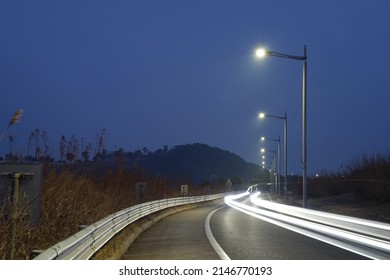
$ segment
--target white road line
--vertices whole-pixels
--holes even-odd
[[[215,239],[212,233],[210,226],[210,220],[212,215],[217,211],[225,207],[226,206],[223,206],[209,213],[205,221],[205,229],[207,237],[208,238],[210,243],[216,252],[222,260],[230,260],[230,258],[224,251]]]

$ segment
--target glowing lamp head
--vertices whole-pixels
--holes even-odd
[[[266,50],[261,48],[257,49],[255,53],[257,55],[255,56],[261,58],[264,57],[266,54]]]
[[[265,153],[265,149],[263,147],[261,150],[261,153]]]
[[[259,116],[259,118],[264,118],[265,116],[265,114],[264,113],[260,113]]]
[[[265,137],[261,137],[261,141],[265,141]]]

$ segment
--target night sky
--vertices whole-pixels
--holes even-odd
[[[287,1],[209,0],[187,1],[182,0],[74,1],[33,1],[1,0],[0,5],[0,127],[5,128],[14,112],[21,107],[24,111],[21,121],[11,127],[0,145],[1,156],[9,152],[8,138],[11,134],[15,139],[13,146],[14,153],[27,154],[27,140],[31,132],[38,128],[47,132],[51,154],[58,156],[60,137],[64,134],[68,139],[73,135],[95,145],[96,134],[106,128],[105,145],[108,151],[121,147],[126,151],[147,148],[153,151],[166,145],[170,147],[181,144],[202,143],[236,153],[249,162],[260,163],[260,148],[275,149],[275,142],[260,143],[260,137],[283,138],[283,121],[275,119],[258,119],[259,111],[274,115],[288,114],[289,154],[288,173],[300,174],[302,153],[302,61],[271,57],[259,59],[254,56],[255,48],[262,46],[272,51],[301,56],[306,43],[308,56],[307,127],[308,135],[307,166],[309,175],[326,170],[337,170],[340,166],[358,155],[390,151],[390,110],[390,1]]]

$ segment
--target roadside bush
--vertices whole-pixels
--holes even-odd
[[[356,196],[365,199],[372,199],[381,202],[390,201],[390,154],[382,154],[364,155],[358,156],[346,164],[345,168],[347,173],[346,180],[350,185],[354,187]]]
[[[84,165],[78,164],[57,166],[53,165],[44,165],[44,172],[41,199],[41,209],[39,225],[35,227],[29,226],[29,220],[26,216],[26,209],[22,210],[13,217],[7,217],[4,204],[0,209],[0,235],[2,239],[0,246],[0,259],[6,259],[8,250],[7,245],[10,241],[10,225],[14,223],[16,235],[15,259],[29,259],[31,251],[37,249],[45,249],[79,231],[81,226],[91,224],[112,213],[139,203],[136,196],[135,189],[136,182],[147,182],[148,191],[144,201],[180,196],[180,186],[175,186],[161,177],[149,176],[143,170],[136,167],[128,168],[120,164],[108,167],[102,167],[102,165]],[[198,190],[190,186],[190,190]],[[192,191],[194,195],[198,191]]]
[[[353,193],[357,199],[368,200],[373,200],[381,203],[390,201],[390,154],[376,154],[372,155],[364,155],[358,156],[345,164],[342,171],[335,173],[330,173],[322,174],[317,177],[308,178],[308,197],[322,197],[339,195],[349,193]],[[294,195],[302,195],[302,182],[291,185]]]

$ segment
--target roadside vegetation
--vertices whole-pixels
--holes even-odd
[[[308,179],[308,208],[328,212],[383,222],[390,223],[390,154],[359,155],[348,162],[337,172],[324,172]],[[302,204],[302,183],[298,181],[290,185],[292,190],[289,203],[299,206]]]
[[[12,135],[8,135],[9,152],[1,162],[26,162],[43,164],[44,169],[41,197],[40,217],[38,226],[31,227],[27,209],[21,209],[11,217],[8,202],[0,203],[0,259],[7,259],[11,240],[12,226],[15,230],[15,246],[14,259],[31,259],[31,250],[41,250],[49,247],[77,232],[84,226],[89,225],[110,214],[127,207],[147,201],[180,196],[180,183],[189,185],[189,195],[201,195],[205,193],[218,193],[226,191],[226,180],[229,173],[232,177],[233,189],[237,190],[247,183],[268,182],[269,174],[255,165],[246,163],[236,155],[200,144],[182,145],[169,150],[167,146],[152,153],[147,148],[125,153],[122,148],[112,152],[106,151],[104,143],[105,129],[96,135],[95,145],[73,136],[69,138],[62,136],[60,140],[60,159],[56,162],[47,145],[48,137],[47,132],[37,129],[30,133],[27,155],[14,154],[13,145],[15,139]],[[390,154],[378,154],[370,156],[362,155],[345,164],[338,172],[325,172],[308,179],[308,198],[321,198],[349,194],[357,201],[370,201],[374,206],[390,205]],[[289,179],[289,190],[292,196],[302,196],[302,186],[297,175],[294,181]],[[137,182],[147,182],[147,195],[140,197],[135,188]],[[7,127],[11,126],[19,120],[22,111],[17,111]],[[194,183],[189,177],[202,180]],[[6,136],[6,130],[1,134],[1,139]],[[248,175],[250,180],[243,178]]]
[[[16,225],[16,244],[15,259],[30,259],[31,250],[45,249],[79,231],[82,226],[89,225],[112,213],[139,203],[165,198],[181,196],[180,186],[161,177],[150,176],[143,170],[135,166],[126,169],[124,165],[119,164],[114,168],[103,168],[97,163],[85,165],[78,164],[58,166],[53,164],[45,164],[41,200],[40,218],[38,227],[29,226],[29,219],[26,215],[27,211],[23,209],[12,217],[7,217],[7,205],[3,205],[0,211],[0,234],[1,238],[0,249],[0,259],[7,259],[7,252],[10,239],[10,228],[12,224]],[[135,191],[136,182],[147,182],[147,195],[140,198]],[[204,188],[187,183],[189,187],[189,195],[199,195],[204,194]],[[223,192],[222,187],[215,186],[211,191],[216,192]]]
[[[363,155],[357,156],[342,166],[340,170],[336,172],[329,172],[325,171],[308,179],[308,197],[323,197],[334,196],[344,194],[353,194],[358,199],[374,201],[378,203],[390,203],[390,154],[375,154],[373,155]],[[293,184],[292,189],[293,195],[302,195],[302,184],[298,182]]]
[[[188,179],[184,160],[180,161],[172,168],[178,157],[193,159],[174,149],[170,150],[167,146],[152,153],[145,147],[132,152],[125,152],[121,147],[112,152],[107,151],[104,140],[106,129],[97,134],[94,145],[82,138],[61,136],[59,146],[59,159],[55,160],[53,153],[48,144],[48,134],[44,130],[36,129],[29,134],[27,145],[27,154],[23,155],[16,152],[14,148],[15,137],[8,133],[8,128],[19,120],[21,112],[18,111],[0,137],[8,140],[9,151],[4,158],[0,158],[1,163],[39,163],[43,165],[43,179],[41,195],[39,225],[34,227],[30,225],[29,209],[22,209],[11,216],[11,203],[7,201],[0,201],[0,259],[9,259],[13,227],[15,234],[15,246],[14,259],[31,259],[31,251],[46,249],[77,232],[84,226],[89,225],[110,214],[125,208],[148,201],[181,196],[181,184],[188,185],[188,195],[201,195],[207,193],[218,193],[226,191],[226,178],[212,174],[208,171],[206,159],[202,159],[202,168],[207,170],[207,174],[198,174],[202,179],[198,183]],[[232,158],[234,163],[239,162],[239,168],[233,168],[235,170],[246,171],[246,166],[243,160],[225,151],[201,145],[188,145],[186,152],[201,148],[212,151],[223,158],[215,162],[225,161],[224,166],[228,165],[224,159],[224,155]],[[136,191],[136,182],[146,183],[147,187],[146,193],[141,195]],[[232,177],[233,184],[239,184],[244,181],[238,176]],[[189,170],[197,171],[192,161]],[[156,166],[146,166],[152,162],[157,162]],[[166,176],[178,174],[177,170],[181,170],[181,174],[174,176]],[[227,175],[232,168],[224,170]],[[216,170],[221,174],[223,170]]]

